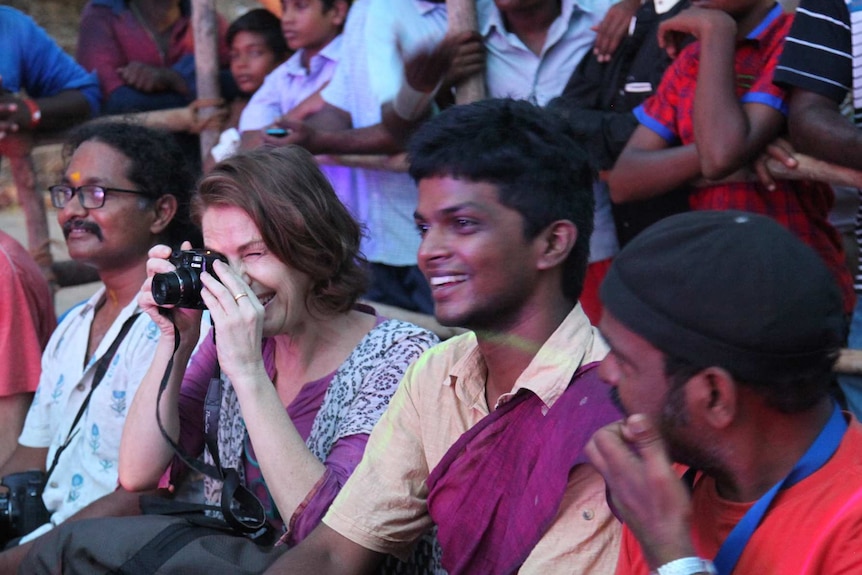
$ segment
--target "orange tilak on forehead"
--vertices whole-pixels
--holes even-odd
[[[81,175],[79,171],[76,171],[71,173],[69,177],[70,181],[74,184],[78,184],[79,183],[81,179]]]

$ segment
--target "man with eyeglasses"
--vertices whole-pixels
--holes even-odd
[[[154,354],[160,331],[150,319],[137,308],[137,296],[145,279],[148,251],[154,244],[168,244],[178,248],[184,239],[199,246],[197,231],[189,221],[188,206],[195,179],[172,135],[136,125],[120,123],[93,123],[82,126],[72,133],[65,148],[69,160],[61,183],[48,188],[72,260],[94,267],[104,285],[93,297],[70,310],[54,332],[42,356],[41,377],[16,448],[10,459],[0,466],[0,476],[36,469],[48,473],[41,498],[51,519],[20,539],[29,542],[67,519],[117,513],[121,503],[133,500],[121,491],[104,499],[116,489],[118,448],[127,409]],[[0,572],[10,572],[30,546],[24,544],[0,554]]]

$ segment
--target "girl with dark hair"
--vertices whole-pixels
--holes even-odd
[[[224,105],[221,100],[212,101],[194,100],[189,106],[123,115],[126,120],[179,133],[195,134],[212,125],[219,125],[222,131],[218,142],[211,150],[203,166],[205,172],[219,161],[236,152],[239,141],[238,125],[240,117],[251,97],[262,85],[266,77],[289,56],[290,51],[283,37],[279,18],[263,8],[248,11],[231,23],[225,35],[229,53],[229,71],[237,90],[237,95]],[[221,105],[214,116],[206,120],[201,120],[198,115],[199,107]],[[195,143],[192,161],[196,166],[198,157]]]
[[[205,164],[205,169],[235,153],[238,147],[240,135],[237,129],[240,117],[251,97],[262,85],[265,78],[289,56],[290,52],[282,33],[279,18],[267,10],[260,8],[248,12],[231,23],[226,34],[230,57],[230,72],[241,94],[231,102],[228,111],[228,116],[218,142],[211,151],[211,156]]]

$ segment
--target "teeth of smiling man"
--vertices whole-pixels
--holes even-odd
[[[430,284],[435,287],[438,286],[451,283],[455,283],[467,280],[467,275],[450,275],[448,276],[442,276],[432,277],[430,280]]]

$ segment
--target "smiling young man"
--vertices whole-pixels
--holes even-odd
[[[625,525],[617,575],[690,575],[712,573],[805,575],[861,572],[862,560],[858,545],[862,534],[862,427],[849,413],[842,414],[830,394],[831,370],[843,338],[842,296],[829,271],[817,254],[771,218],[739,211],[701,211],[669,217],[640,233],[615,259],[600,291],[605,310],[600,327],[612,349],[598,371],[613,389],[628,417],[597,432],[585,451],[608,483],[614,506]],[[674,461],[691,468],[683,481]]]
[[[408,370],[388,409],[370,437],[365,456],[317,530],[270,570],[281,573],[371,573],[384,554],[405,556],[421,534],[436,524],[446,570],[450,573],[608,573],[616,562],[619,529],[606,504],[603,482],[594,469],[585,464],[581,448],[594,429],[617,416],[593,369],[607,351],[577,302],[585,273],[592,219],[592,192],[584,154],[551,114],[523,101],[498,99],[452,108],[425,124],[410,143],[411,175],[418,181],[419,197],[415,218],[422,239],[418,254],[419,266],[431,285],[438,322],[472,329],[430,350]]]

